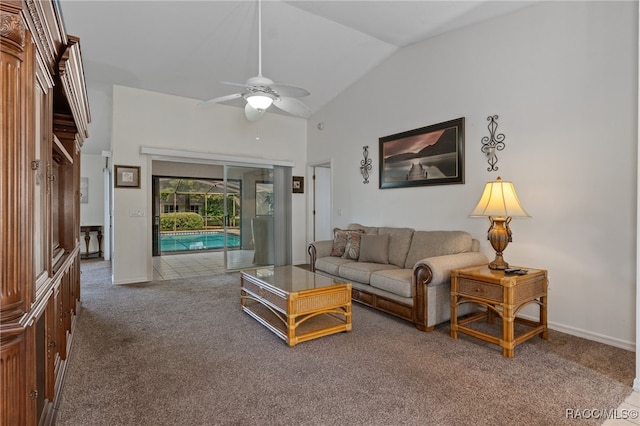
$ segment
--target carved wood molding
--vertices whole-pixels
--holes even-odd
[[[58,64],[58,71],[62,84],[64,93],[71,110],[81,145],[88,136],[88,123],[91,121],[87,94],[84,77],[84,73],[80,48],[80,43],[78,37],[68,36],[69,42]]]
[[[21,48],[24,48],[25,42],[25,28],[19,13],[21,11],[11,11],[7,5],[3,5],[2,10],[0,10],[0,37],[5,41],[11,41]]]
[[[39,0],[25,0],[25,6],[28,13],[27,20],[28,25],[37,48],[37,52],[42,56],[42,60],[45,62],[50,73],[54,73],[58,53],[60,52],[67,43],[67,39],[60,13],[55,2],[46,2]]]

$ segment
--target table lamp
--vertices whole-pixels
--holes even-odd
[[[491,224],[488,233],[488,239],[496,253],[495,259],[489,265],[489,269],[499,270],[503,270],[509,267],[508,263],[503,260],[503,253],[507,246],[512,240],[512,235],[509,224],[513,217],[531,217],[521,206],[517,196],[512,182],[507,182],[498,177],[495,181],[486,183],[482,196],[474,209],[470,214],[471,217],[478,217],[487,216]]]

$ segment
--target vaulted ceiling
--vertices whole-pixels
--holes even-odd
[[[83,152],[96,154],[109,149],[113,84],[120,85],[202,100],[238,92],[237,88],[221,84],[222,81],[242,83],[258,73],[258,9],[256,0],[210,1],[123,1],[59,0],[67,32],[80,37],[92,118]],[[302,99],[314,113],[341,92],[401,48],[443,33],[529,6],[536,1],[439,1],[423,0],[401,1],[365,0],[345,1],[300,1],[264,0],[262,7],[262,72],[275,82],[304,87],[312,94]]]

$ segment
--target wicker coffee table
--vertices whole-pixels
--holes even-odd
[[[351,316],[351,283],[338,281],[294,266],[278,266],[252,269],[241,271],[241,306],[244,311],[285,341],[290,347],[301,342],[352,329]]]

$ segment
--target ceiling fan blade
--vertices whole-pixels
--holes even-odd
[[[289,85],[279,84],[274,84],[270,86],[270,87],[277,92],[280,96],[296,98],[303,97],[310,95],[309,91],[303,88]]]
[[[236,99],[241,97],[244,95],[241,93],[235,93],[237,94],[228,95],[204,101],[198,104],[198,106],[205,106],[213,104],[218,103],[224,102]]]
[[[305,118],[309,118],[311,114],[310,109],[305,104],[298,100],[294,98],[289,98],[285,97],[283,98],[275,99],[273,103],[276,107],[290,114],[301,117]]]
[[[256,121],[258,120],[264,115],[265,111],[263,110],[258,110],[254,108],[248,103],[245,106],[245,114],[246,118],[250,121]]]
[[[248,88],[253,87],[248,85],[245,83],[238,83],[232,82],[222,81],[219,83],[226,85],[238,87]]]

